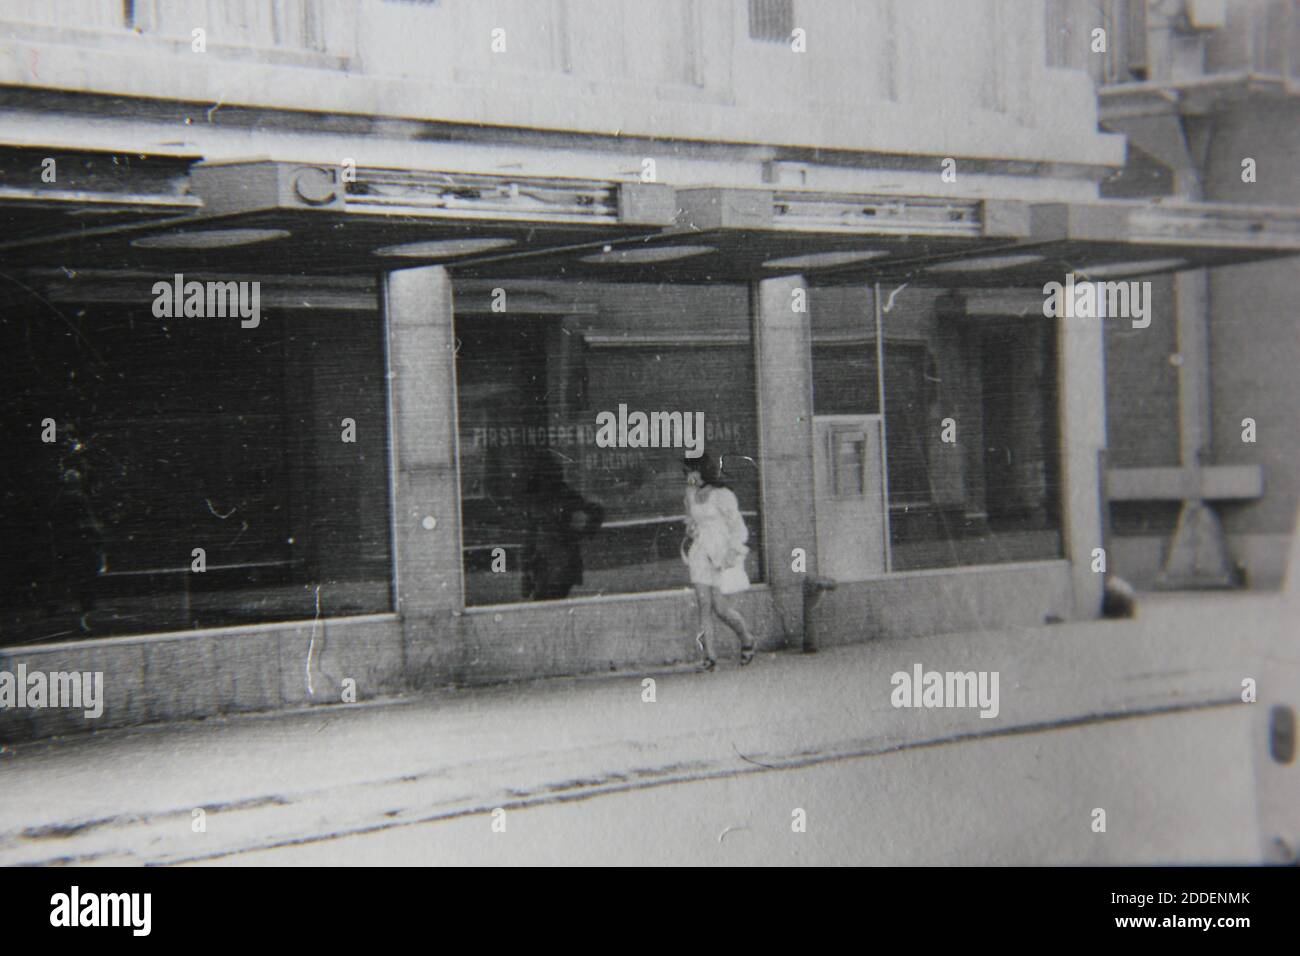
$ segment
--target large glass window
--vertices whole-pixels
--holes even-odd
[[[464,559],[467,604],[474,605],[659,590],[687,586],[689,577],[680,555],[684,532],[682,463],[688,443],[722,456],[724,476],[737,495],[750,533],[749,575],[761,581],[758,442],[753,357],[747,290],[743,287],[585,285],[566,296],[583,299],[581,315],[461,314],[456,321]],[[602,415],[614,422],[613,445],[600,439]],[[646,442],[637,436],[636,415],[648,416]]]
[[[884,409],[889,569],[896,571],[1060,557],[1061,547],[1056,398],[1055,330],[1052,323],[1038,316],[968,317],[944,290],[912,287],[885,292],[887,309],[881,311],[882,346],[877,350],[873,293],[864,289],[813,289],[811,302],[814,413],[819,416],[879,415],[879,393],[883,391]]]
[[[813,404],[814,415],[879,415],[878,353],[871,292],[853,287],[810,289],[810,317],[812,336]]]
[[[244,328],[238,318],[156,318],[147,295],[139,304],[51,305],[12,292],[0,334],[0,359],[5,381],[4,416],[24,451],[7,456],[0,486],[6,644],[333,616],[391,610],[385,360],[380,313],[269,309],[255,328]]]
[[[975,317],[941,306],[942,291],[921,288],[902,291],[882,318],[885,352],[884,382],[890,516],[891,568],[895,570],[981,564],[1060,557],[1061,547],[1056,414],[1055,332],[1053,323],[1039,316]]]

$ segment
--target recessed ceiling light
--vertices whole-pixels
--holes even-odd
[[[934,272],[970,272],[1009,269],[1041,261],[1043,256],[1035,254],[1010,254],[1004,255],[987,256],[949,261],[930,266],[925,271]]]
[[[770,269],[791,268],[823,268],[870,260],[891,255],[887,250],[840,250],[812,253],[773,259],[764,262],[763,266]]]
[[[387,256],[425,258],[459,257],[515,245],[515,240],[507,238],[460,238],[440,240],[418,241],[381,247],[374,250],[376,256]]]
[[[715,252],[713,247],[701,245],[676,245],[674,246],[636,247],[622,249],[613,249],[582,257],[581,262],[600,264],[641,264],[671,261]]]
[[[1089,278],[1134,275],[1165,271],[1186,265],[1186,260],[1179,258],[1164,258],[1125,262],[1119,261],[1085,266],[1077,269],[1078,273]]]
[[[278,229],[244,228],[240,229],[225,229],[195,230],[140,237],[131,241],[132,246],[153,249],[213,249],[247,245],[286,238],[291,235],[289,231]]]

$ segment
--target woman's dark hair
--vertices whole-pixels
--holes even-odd
[[[684,457],[682,465],[684,472],[697,471],[700,475],[703,484],[718,487],[727,487],[727,483],[722,474],[722,463],[718,456],[706,449],[699,458]]]

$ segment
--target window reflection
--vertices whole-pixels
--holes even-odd
[[[723,457],[724,471],[739,499],[754,544],[760,537],[758,443],[748,292],[744,287],[708,286],[583,285],[580,293],[592,303],[587,315],[459,315],[456,322],[464,560],[467,604],[475,605],[685,588],[689,578],[680,553],[684,533],[682,447],[640,447],[631,429],[615,447],[600,447],[596,417],[603,412],[630,417],[633,412],[703,413],[706,447]],[[753,581],[761,580],[760,547],[754,546],[746,569]]]
[[[1060,557],[1062,551],[1056,421],[1055,329],[1041,317],[969,317],[946,290],[918,287],[895,294],[890,310],[881,314],[882,346],[877,350],[874,303],[869,289],[813,289],[811,306],[814,414],[820,418],[877,415],[883,389],[890,568],[895,571]],[[868,499],[879,500],[884,488],[865,489]],[[833,477],[839,489],[840,468]]]

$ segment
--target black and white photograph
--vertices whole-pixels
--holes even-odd
[[[1189,927],[1220,940],[1269,921],[1228,878],[1194,880],[1199,867],[1278,873],[1300,861],[1300,532],[1300,281],[1300,1],[1279,0],[1,0],[0,42],[0,867],[61,888],[26,923],[151,933],[144,901],[112,905],[83,868],[730,867],[1032,868],[1178,870],[1185,892],[1144,893],[1116,877],[1075,915],[1103,927]]]

